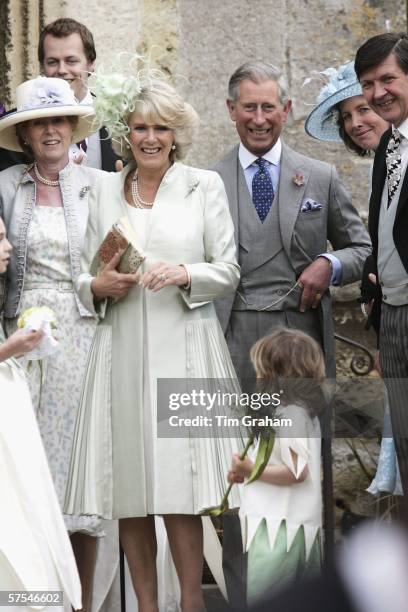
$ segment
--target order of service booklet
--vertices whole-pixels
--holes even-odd
[[[127,217],[120,217],[113,225],[100,245],[92,261],[90,271],[93,277],[102,269],[120,249],[124,251],[116,270],[122,273],[132,273],[136,272],[144,260],[145,256],[140,246],[135,232]]]

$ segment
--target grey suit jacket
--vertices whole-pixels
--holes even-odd
[[[361,219],[351,203],[351,199],[340,181],[334,166],[305,156],[296,152],[282,142],[282,150],[278,191],[273,205],[278,206],[279,220],[283,245],[289,259],[295,267],[296,277],[320,254],[327,251],[327,239],[332,245],[334,254],[342,263],[342,284],[347,284],[360,279],[364,263],[371,249],[370,239]],[[239,162],[237,146],[224,158],[217,163],[214,167],[224,181],[235,230],[235,241],[238,249],[239,237],[238,202],[240,197],[238,176]],[[329,291],[321,300],[324,346],[326,358],[334,356],[333,324],[331,314],[331,303]],[[215,303],[224,332],[227,328],[235,295],[232,295]],[[308,198],[322,206],[310,212],[301,212],[302,204]],[[303,184],[299,185],[293,180],[296,174],[301,175]]]

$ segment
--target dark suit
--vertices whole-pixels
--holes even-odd
[[[112,139],[108,138],[108,134],[106,128],[102,127],[99,131],[100,139],[102,162],[102,170],[109,172],[115,171],[115,162],[121,159],[114,151],[112,147]]]
[[[408,406],[407,402],[408,394],[408,305],[394,306],[387,304],[386,299],[382,292],[381,285],[378,283],[375,304],[377,310],[381,309],[381,320],[379,338],[380,356],[382,372],[388,391],[389,395],[392,426],[404,494],[403,501],[402,518],[408,525]],[[392,132],[390,128],[383,135],[376,153],[373,168],[372,192],[370,200],[369,215],[369,230],[372,242],[375,270],[378,278],[378,233],[383,191],[386,180],[386,149]],[[408,242],[407,238],[408,218],[408,173],[406,173],[401,187],[392,233],[388,238],[393,240],[397,252],[408,277]]]
[[[252,612],[375,612],[401,612],[407,610],[408,593],[406,577],[408,570],[408,542],[406,532],[395,525],[367,523],[357,528],[344,544],[337,551],[333,561],[325,566],[321,575],[309,581],[295,582],[252,609]]]
[[[30,161],[25,154],[1,148],[0,149],[0,171],[4,170],[12,166],[20,164],[26,164],[30,162]]]
[[[112,142],[108,135],[105,127],[102,127],[99,131],[100,138],[102,165],[102,170],[110,172],[115,171],[115,163],[119,158],[113,150],[112,146]],[[19,164],[27,164],[31,161],[25,154],[0,148],[0,171],[12,166]]]
[[[252,608],[252,612],[357,612],[343,581],[338,572],[332,565],[323,572],[320,577],[298,585],[293,585],[277,595]]]

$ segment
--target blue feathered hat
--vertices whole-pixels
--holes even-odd
[[[329,78],[329,82],[321,89],[317,99],[317,105],[308,116],[305,123],[305,129],[308,135],[319,140],[337,142],[342,142],[339,132],[337,104],[351,97],[362,95],[362,90],[354,70],[354,62],[350,61],[337,69],[333,68],[329,68],[320,74],[325,75]]]

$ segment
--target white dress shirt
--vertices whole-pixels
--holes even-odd
[[[252,179],[259,170],[259,166],[255,162],[259,157],[250,152],[241,142],[239,148],[238,154],[240,163],[243,169],[247,186],[252,199]],[[268,169],[272,182],[275,195],[278,188],[280,169],[280,160],[282,147],[280,138],[278,139],[274,146],[266,153],[261,157],[268,162]]]
[[[81,163],[93,168],[102,169],[102,158],[99,130],[89,135],[85,140],[87,145],[87,149],[85,153],[74,143],[70,146],[69,153],[69,158],[74,161],[80,153],[85,156]],[[85,97],[80,102],[81,105],[93,106],[93,99],[90,91],[88,89]]]

